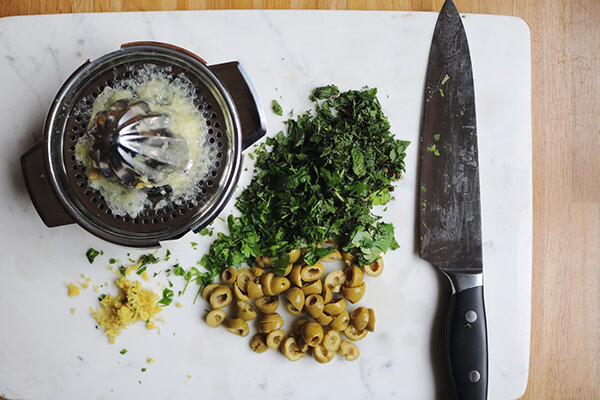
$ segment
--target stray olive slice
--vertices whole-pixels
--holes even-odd
[[[324,307],[323,298],[318,294],[310,294],[306,299],[304,308],[309,315],[314,318],[318,318],[322,314]]]
[[[356,264],[352,264],[352,265],[346,268],[346,281],[344,286],[349,287],[356,287],[360,286],[363,282],[364,278],[364,274],[360,267]]]
[[[337,353],[344,357],[348,361],[353,361],[359,358],[360,354],[358,347],[353,343],[349,342],[345,340],[341,340],[340,346]]]
[[[315,280],[314,282],[307,284],[302,287],[302,290],[306,296],[313,294],[318,294],[322,293],[322,284],[321,280]]]
[[[279,300],[277,296],[265,296],[260,298],[256,299],[254,304],[257,309],[263,313],[268,314],[274,313],[277,309],[279,304]]]
[[[231,290],[228,286],[224,285],[220,285],[210,293],[209,302],[213,308],[221,308],[226,306],[231,303],[232,299],[232,294]]]
[[[332,316],[336,316],[345,311],[345,300],[342,298],[334,302],[329,303],[324,306],[324,312],[329,315]]]
[[[292,269],[289,275],[288,276],[292,283],[298,287],[302,287],[303,285],[301,277],[302,264],[295,264]]]
[[[326,348],[323,345],[319,344],[313,347],[313,355],[316,361],[320,363],[326,363],[330,362],[333,358],[335,354],[335,351],[331,351]]]
[[[262,353],[268,350],[268,348],[267,344],[266,344],[262,334],[257,334],[252,337],[252,338],[250,342],[250,346],[253,351],[257,353]]]
[[[224,324],[225,328],[230,332],[243,337],[247,336],[249,333],[249,327],[246,321],[240,318],[234,318],[232,319],[227,319]]]
[[[235,284],[243,293],[247,293],[247,286],[249,282],[253,280],[254,276],[252,272],[249,268],[244,268],[237,271],[237,276]]]
[[[329,325],[329,327],[336,330],[341,331],[345,330],[349,324],[350,321],[348,312],[344,310],[344,311],[334,318],[332,322]]]
[[[237,317],[247,321],[254,319],[257,315],[257,313],[253,306],[247,302],[238,300],[236,303],[236,315]]]
[[[328,315],[323,312],[320,316],[316,318],[317,322],[321,325],[323,326],[327,326],[332,322],[333,318],[332,316]]]
[[[383,260],[380,256],[373,264],[363,266],[364,272],[368,275],[372,277],[376,277],[381,275],[383,271],[384,265]]]
[[[323,331],[322,326],[315,322],[311,321],[302,325],[301,332],[301,336],[304,341],[311,346],[315,346],[320,343],[323,337],[324,332]]]
[[[250,298],[247,293],[240,288],[237,284],[234,284],[233,286],[233,290],[235,297],[239,300],[244,301],[248,301],[251,299]],[[247,287],[250,285],[249,284],[245,286]]]
[[[328,303],[332,300],[333,296],[333,293],[330,287],[323,285],[322,292],[321,294],[324,300],[325,305],[326,304]]]
[[[346,282],[346,277],[343,271],[339,270],[330,272],[325,279],[325,286],[329,287],[333,293],[338,293],[342,286]]]
[[[236,280],[237,276],[237,271],[234,267],[230,266],[228,267],[222,271],[221,276],[221,282],[224,284],[232,285]]]
[[[342,289],[342,294],[347,300],[353,304],[359,301],[364,295],[366,286],[364,282],[359,286],[355,287],[348,287],[344,286]]]
[[[319,279],[323,276],[324,272],[324,266],[319,262],[317,262],[313,265],[306,265],[302,267],[301,274],[301,279],[306,282],[312,282]]]
[[[367,329],[361,330],[356,329],[353,325],[349,324],[344,331],[344,333],[349,340],[355,341],[362,340],[367,334]]]
[[[277,329],[270,332],[266,335],[265,341],[268,348],[273,349],[278,349],[280,346],[285,336],[285,332],[281,329]]]
[[[204,299],[208,301],[209,297],[213,290],[219,286],[219,284],[217,283],[212,283],[207,285],[202,289],[202,293],[201,294]]]
[[[259,320],[258,324],[258,328],[261,333],[267,333],[280,328],[285,324],[282,318],[279,314],[275,313],[273,314],[267,314],[262,316]]]
[[[262,284],[259,282],[251,281],[248,283],[247,290],[247,296],[251,299],[256,299],[264,296],[264,293],[262,288]]]
[[[319,260],[322,262],[330,262],[334,260],[338,260],[342,258],[340,251],[337,249],[336,248],[333,252],[326,255]]]
[[[359,332],[365,329],[369,320],[369,313],[367,309],[363,307],[357,307],[350,315],[351,323]]]
[[[221,325],[224,321],[226,317],[226,312],[221,309],[214,309],[207,314],[206,319],[206,323],[211,327],[217,327]]]
[[[340,332],[336,330],[328,330],[324,335],[321,344],[328,350],[333,352],[337,351],[340,345],[342,338]]]
[[[290,263],[294,263],[300,258],[301,254],[301,250],[299,249],[292,249],[288,254]]]
[[[299,360],[305,356],[305,352],[301,352],[296,342],[296,340],[293,336],[289,336],[283,340],[281,347],[282,353],[291,361],[295,361]]]
[[[283,277],[275,276],[271,279],[270,284],[270,289],[273,294],[273,295],[277,295],[286,291],[290,286],[290,282],[287,278]]]
[[[374,332],[375,328],[375,319],[376,321],[374,310],[371,308],[368,309],[369,318],[368,322],[366,326],[366,330],[370,332]]]
[[[305,295],[303,291],[299,288],[298,287],[294,287],[285,292],[285,296],[286,298],[296,309],[301,310],[303,309],[305,301]]]

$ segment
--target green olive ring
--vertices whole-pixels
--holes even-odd
[[[272,259],[269,257],[264,256],[260,256],[255,258],[255,261],[259,267],[264,268],[272,265]]]
[[[225,269],[222,272],[220,277],[223,284],[231,285],[235,283],[237,276],[237,271],[234,267],[230,266]]]
[[[301,277],[302,264],[295,264],[292,269],[289,275],[288,276],[291,281],[294,285],[298,287],[302,287],[303,283]]]
[[[334,352],[338,350],[342,340],[341,334],[338,330],[329,329],[324,335],[321,344],[328,350]]]
[[[215,309],[211,311],[206,315],[206,323],[211,327],[218,327],[223,324],[224,320],[225,322],[226,315],[225,311],[221,309]]]
[[[248,301],[251,299],[250,298],[247,293],[240,288],[237,284],[234,284],[233,287],[233,292],[235,296],[238,300],[244,301]]]
[[[291,284],[290,283],[289,279],[285,277],[274,276],[271,280],[271,284],[270,289],[274,296],[282,293],[289,289]]]
[[[338,249],[335,249],[333,252],[326,255],[319,260],[322,262],[330,262],[335,260],[339,260],[343,257]]]
[[[272,281],[275,275],[271,272],[267,272],[261,276],[261,283],[263,290],[264,294],[268,296],[273,296],[275,295],[272,290]]]
[[[370,332],[374,332],[375,330],[375,320],[376,320],[374,311],[372,308],[368,308],[368,312],[369,316],[368,322],[366,326],[366,330]]]
[[[219,286],[221,286],[217,283],[213,283],[206,285],[202,290],[201,296],[204,298],[207,302],[213,290]]]
[[[345,340],[342,340],[339,348],[337,353],[346,358],[344,359],[348,361],[353,361],[359,358],[360,354],[360,352],[357,346],[353,343],[349,342]]]
[[[265,296],[255,300],[254,304],[257,309],[263,313],[267,314],[271,314],[275,312],[279,305],[279,298],[276,296]]]
[[[316,280],[311,283],[305,284],[302,288],[303,293],[307,296],[313,294],[321,294],[322,292],[322,284],[321,280]]]
[[[264,333],[268,333],[274,330],[281,328],[284,324],[282,317],[276,313],[268,314],[264,315],[260,318],[258,322],[258,326],[259,332]]]
[[[300,335],[297,335],[295,338],[299,351],[303,352],[304,353],[308,351],[310,347],[310,345],[304,341]]]
[[[317,322],[324,327],[329,325],[333,320],[333,317],[329,315],[325,314],[325,312],[323,312],[317,319],[316,317]]]
[[[303,340],[310,346],[315,346],[321,342],[324,334],[322,326],[315,322],[311,321],[302,325],[301,331],[300,333]]]
[[[312,317],[316,319],[322,314],[324,307],[323,298],[318,294],[310,294],[306,299],[304,308],[308,314]]]
[[[277,350],[280,346],[285,337],[285,333],[284,331],[280,329],[270,331],[266,336],[265,339],[266,344],[268,348]]]
[[[367,309],[363,307],[357,307],[350,315],[351,323],[359,332],[365,329],[368,323],[369,319],[369,313]]]
[[[331,289],[331,288],[326,285],[323,285],[321,294],[324,300],[324,303],[327,304],[331,301],[333,297],[333,293]]]
[[[336,316],[345,311],[345,300],[342,298],[338,300],[337,301],[328,303],[324,307],[324,313],[331,316]]]
[[[221,308],[226,306],[230,304],[233,298],[231,290],[229,286],[224,285],[220,285],[210,293],[209,300],[210,305],[214,308]]]
[[[259,334],[255,334],[252,338],[250,342],[250,346],[253,351],[257,353],[262,353],[268,350],[268,347],[264,340],[263,335]]]
[[[324,272],[324,268],[321,263],[317,261],[314,265],[305,265],[301,270],[300,274],[302,281],[307,282],[312,282],[318,280],[323,276]]]
[[[350,324],[344,329],[344,333],[347,338],[353,341],[356,341],[364,339],[368,333],[366,329],[362,330],[359,330],[355,328],[352,324]]]
[[[294,305],[288,302],[287,302],[284,307],[286,311],[290,314],[294,316],[301,316],[303,312],[295,307]]]
[[[297,287],[293,287],[285,292],[285,296],[289,303],[291,303],[296,309],[301,310],[303,309],[305,302],[305,295],[302,289]]]
[[[313,347],[313,355],[316,361],[323,364],[330,362],[334,358],[335,352],[336,351],[331,351],[326,348],[323,345],[319,344]]]
[[[330,272],[325,279],[325,286],[329,287],[333,293],[338,293],[342,286],[346,280],[346,276],[344,272],[340,270]]]
[[[253,280],[254,276],[253,272],[248,268],[244,268],[237,271],[237,278],[235,283],[236,287],[237,285],[241,291],[245,293],[247,292],[247,286],[250,281]]]
[[[356,287],[360,286],[363,282],[364,278],[364,274],[361,268],[357,264],[353,264],[346,268],[345,272],[346,276],[346,280],[343,286],[350,287]]]
[[[254,277],[259,278],[265,273],[265,269],[257,266],[254,266],[251,270],[251,271],[254,276]]]
[[[283,341],[281,345],[281,350],[284,355],[291,361],[296,361],[302,359],[305,355],[305,353],[300,351],[295,339],[293,336],[287,336]]]
[[[366,286],[364,282],[359,286],[355,287],[345,287],[347,286],[342,287],[342,294],[347,300],[353,304],[354,304],[360,300],[364,295],[365,291],[365,286]]]
[[[252,320],[257,317],[257,313],[253,306],[250,304],[244,301],[238,300],[236,303],[236,316],[246,321],[248,321]]]
[[[246,321],[240,318],[229,319],[225,320],[224,325],[226,329],[230,332],[240,336],[245,337],[249,334],[249,327]]]
[[[344,331],[347,327],[349,324],[350,320],[348,312],[344,310],[344,311],[334,318],[333,320],[329,325],[330,328],[340,331]]]
[[[363,266],[363,269],[366,274],[372,277],[377,277],[381,275],[383,271],[384,267],[383,259],[380,257],[373,263],[372,264]]]
[[[293,249],[288,253],[289,259],[289,263],[293,264],[294,263],[300,258],[301,254],[301,250],[299,249]]]
[[[305,323],[309,322],[309,319],[305,318],[306,317],[303,317],[299,318],[294,322],[293,331],[294,332],[299,335],[300,335],[300,331],[302,327]]]
[[[251,299],[256,299],[264,296],[264,291],[263,293],[262,284],[259,282],[251,281],[248,283],[247,290],[247,296]]]

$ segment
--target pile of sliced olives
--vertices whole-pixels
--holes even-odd
[[[245,338],[250,332],[248,321],[255,320],[258,331],[251,339],[250,346],[253,351],[261,353],[269,349],[280,350],[291,362],[303,358],[309,351],[319,363],[329,363],[337,353],[349,361],[356,360],[360,354],[358,347],[353,342],[360,340],[375,329],[375,314],[372,308],[358,307],[351,311],[346,309],[346,301],[355,305],[365,294],[364,274],[374,277],[381,275],[384,263],[381,258],[371,265],[360,266],[354,263],[354,255],[336,250],[311,266],[303,262],[301,250],[297,249],[289,253],[290,262],[283,277],[268,271],[272,261],[269,257],[257,257],[253,268],[236,269],[228,266],[220,276],[221,283],[208,284],[202,291],[202,297],[209,302],[213,309],[206,316],[206,323],[212,327],[224,326],[229,331]],[[284,307],[289,314],[299,317],[295,322],[292,330],[287,334],[282,330],[284,323],[283,318],[276,312],[280,304],[279,294],[283,295]],[[342,270],[335,270],[325,275],[325,269],[322,263],[342,259],[346,268]],[[232,307],[229,315],[222,309],[228,306]]]

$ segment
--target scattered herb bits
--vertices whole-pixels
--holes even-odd
[[[283,110],[281,106],[277,101],[278,100],[272,100],[272,109],[274,113],[280,116],[284,115],[283,114]]]
[[[93,248],[89,248],[86,253],[86,256],[90,264],[92,264],[97,256],[101,254],[101,252]]]

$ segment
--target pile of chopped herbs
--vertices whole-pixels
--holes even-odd
[[[227,218],[229,234],[220,233],[200,262],[207,272],[197,274],[195,280],[201,287],[211,282],[227,266],[250,265],[255,256],[267,256],[273,259],[272,269],[281,276],[289,262],[288,252],[296,247],[304,250],[304,259],[309,265],[333,250],[320,247],[319,243],[334,242],[342,250],[356,253],[356,259],[362,265],[372,263],[389,249],[398,249],[392,224],[386,223],[372,213],[372,206],[386,204],[389,200],[393,182],[399,179],[404,171],[405,150],[410,142],[395,139],[390,132],[390,125],[377,98],[375,88],[367,88],[340,93],[336,86],[330,85],[314,89],[310,97],[315,109],[286,122],[287,133],[281,132],[258,147],[253,180],[241,194],[235,204],[241,215]]]

